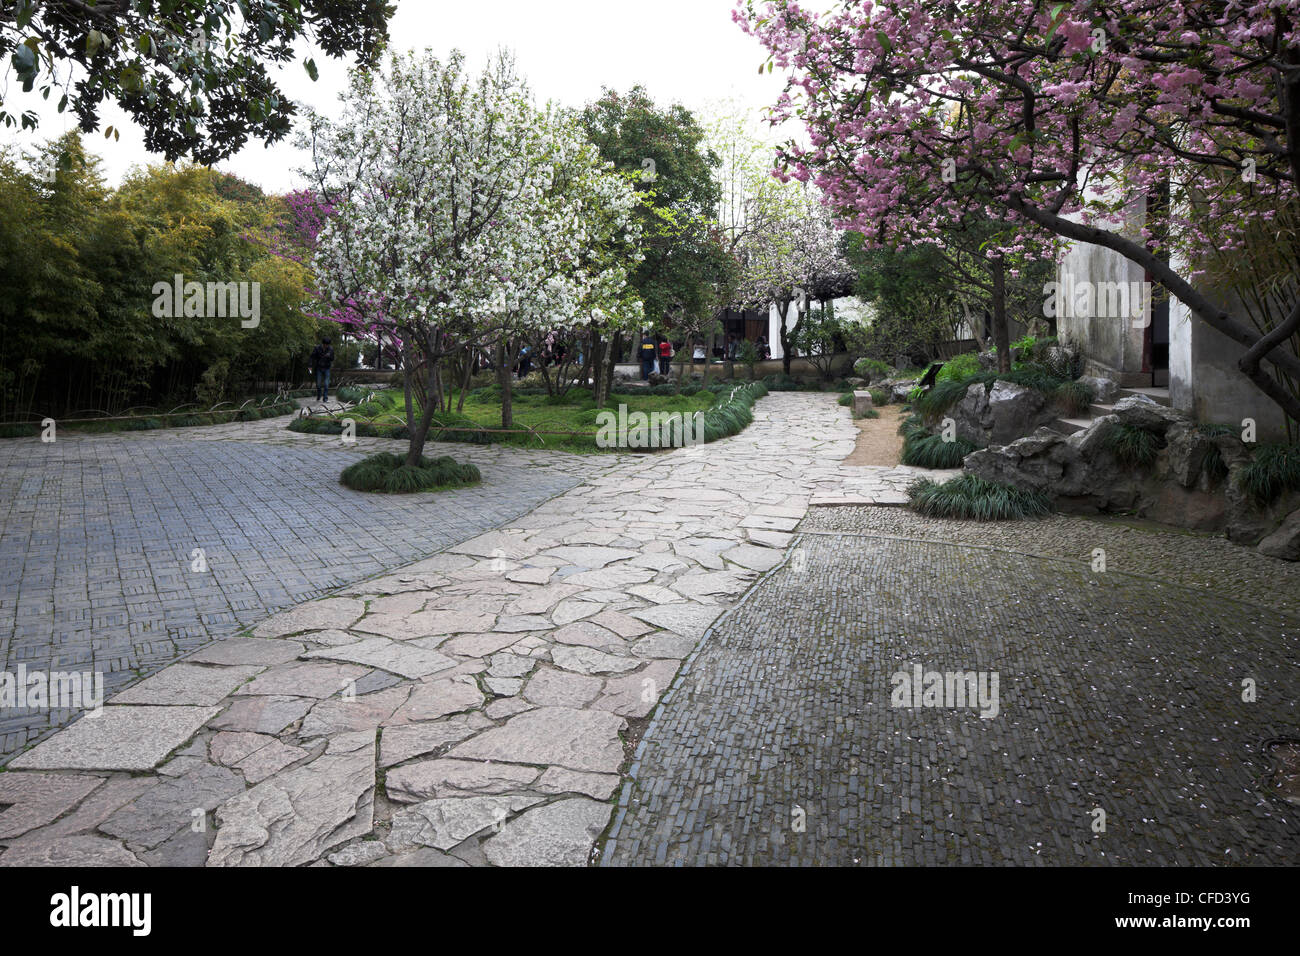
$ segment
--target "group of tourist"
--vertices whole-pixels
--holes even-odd
[[[656,368],[661,375],[668,375],[675,350],[674,345],[664,336],[647,332],[642,335],[640,349],[641,379],[647,381]],[[730,333],[725,341],[712,349],[715,360],[733,362],[739,360],[743,339],[738,333]],[[770,351],[764,336],[759,336],[754,344],[759,361],[770,359]],[[706,346],[700,342],[693,347],[692,364],[704,364],[707,359]]]

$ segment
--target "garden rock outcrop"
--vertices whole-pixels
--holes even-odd
[[[1046,491],[1056,496],[1056,509],[1076,513],[1129,512],[1154,521],[1200,531],[1224,531],[1230,540],[1249,545],[1261,544],[1261,552],[1291,560],[1300,560],[1300,493],[1288,492],[1270,506],[1261,505],[1242,489],[1236,477],[1252,460],[1251,450],[1234,434],[1220,434],[1202,429],[1186,415],[1140,395],[1120,399],[1112,414],[1096,418],[1087,428],[1067,436],[1042,426],[1028,436],[1003,445],[995,444],[966,456],[964,470],[978,477],[1022,489]],[[1155,453],[1147,464],[1126,462],[1114,439],[1117,428],[1149,434]]]
[[[957,436],[979,446],[1007,444],[1054,420],[1058,415],[1041,391],[1004,380],[997,380],[991,389],[979,382],[971,384],[963,399],[948,413],[955,423]]]

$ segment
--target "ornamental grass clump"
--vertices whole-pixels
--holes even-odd
[[[1127,423],[1116,423],[1108,425],[1100,438],[1100,446],[1110,451],[1121,465],[1131,468],[1149,468],[1154,464],[1164,443],[1159,437],[1149,430]]]
[[[404,456],[391,453],[379,453],[354,464],[343,470],[339,482],[353,490],[399,494],[441,490],[476,484],[482,479],[477,467],[471,464],[462,464],[447,456],[431,459],[422,456],[417,465],[407,465]]]
[[[1260,446],[1255,452],[1250,463],[1242,468],[1237,479],[1239,486],[1261,506],[1272,504],[1286,492],[1300,490],[1300,444],[1270,444]]]
[[[1020,489],[982,479],[972,475],[964,475],[947,482],[938,483],[928,479],[920,479],[908,489],[910,507],[919,514],[929,517],[984,521],[1015,520],[1044,516],[1051,511],[1051,496],[1044,491]]]

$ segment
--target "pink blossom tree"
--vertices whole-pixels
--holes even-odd
[[[977,4],[924,0],[864,0],[818,15],[789,0],[745,1],[735,15],[770,51],[769,67],[788,71],[788,84],[772,115],[775,123],[798,116],[807,128],[807,144],[787,143],[781,157],[784,174],[818,183],[842,223],[877,243],[922,241],[950,224],[987,217],[1025,226],[1005,252],[1015,254],[1044,234],[1105,246],[1139,265],[1201,320],[1244,347],[1239,369],[1292,419],[1300,421],[1299,297],[1291,290],[1287,309],[1267,328],[1223,305],[1193,279],[1213,251],[1239,247],[1248,231],[1295,202],[1300,173],[1300,0],[1251,0],[1217,4],[1194,0],[1100,0],[1078,5],[1042,0],[984,0]],[[1132,231],[1123,220],[1132,197],[1161,196],[1161,220]],[[1191,277],[1177,267],[1180,259],[1190,264]]]

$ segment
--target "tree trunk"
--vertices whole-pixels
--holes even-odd
[[[604,364],[605,347],[603,338],[598,330],[593,329],[589,352],[592,374],[592,388],[593,400],[598,408],[603,408],[607,399],[607,393],[603,387],[605,362]]]
[[[457,405],[457,413],[463,413],[466,395],[474,370],[476,355],[471,351],[467,351]]]
[[[622,330],[615,330],[611,337],[605,363],[604,388],[603,386],[601,408],[609,398],[612,392],[612,384],[615,378],[616,366],[621,356],[623,335]]]
[[[517,343],[512,346],[504,337],[498,344],[497,348],[498,366],[498,378],[501,388],[501,420],[503,429],[509,429],[513,427],[512,390],[513,386],[512,370],[519,354],[521,344]]]
[[[792,352],[790,342],[794,334],[798,332],[803,320],[802,312],[799,312],[793,329],[787,329],[789,305],[795,300],[785,300],[779,304],[780,315],[779,332],[779,339],[783,354],[782,358],[783,372],[787,378],[791,375]]]
[[[998,366],[1000,372],[1005,373],[1012,371],[1012,360],[1005,297],[1005,260],[999,256],[993,258],[991,262],[993,284],[992,299],[993,321],[993,334],[997,350]]]

